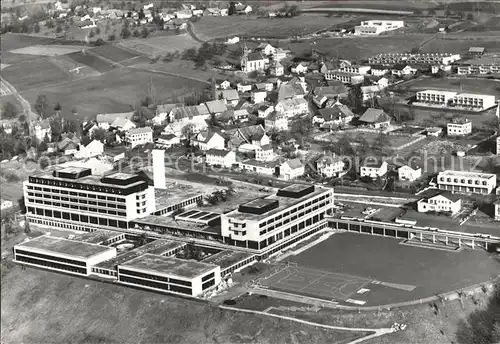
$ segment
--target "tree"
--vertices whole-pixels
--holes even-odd
[[[434,9],[430,9],[429,11],[428,9],[428,14],[433,16],[437,14],[436,13]]]
[[[43,94],[39,94],[35,102],[34,107],[35,110],[38,115],[44,117],[48,117],[48,111],[49,107],[48,100],[47,96]]]
[[[472,21],[474,20],[474,15],[472,13],[468,13],[467,16],[467,20]]]
[[[131,35],[130,28],[129,30],[128,26],[124,25],[121,31],[120,36],[124,39],[126,39],[130,37]]]
[[[34,29],[35,33],[39,33],[40,31],[40,26],[38,22],[37,21],[34,25]]]
[[[38,152],[41,153],[46,152],[48,149],[48,145],[43,140],[38,146]]]
[[[46,27],[50,29],[54,28],[54,21],[52,19],[48,19],[45,24]]]
[[[62,109],[62,107],[59,102],[57,102],[54,107],[54,111],[61,111]]]
[[[194,132],[194,125],[192,124],[188,124],[183,127],[182,126],[181,132],[182,136],[186,138],[189,142],[189,140],[192,136]]]
[[[105,44],[104,40],[102,38],[98,38],[95,43],[96,46],[101,46]]]
[[[237,14],[236,13],[236,5],[234,1],[231,1],[229,5],[228,12],[228,14],[229,16]]]
[[[98,36],[101,32],[101,30],[99,26],[98,25],[95,29],[95,32]]]
[[[133,32],[133,36],[136,37],[140,37],[140,31],[136,28]]]
[[[22,114],[20,116],[19,114],[18,121],[21,123],[26,123],[26,115]]]
[[[63,30],[62,26],[59,24],[56,28],[56,33],[61,33]]]
[[[147,27],[144,26],[141,31],[141,37],[143,38],[147,38],[149,36],[149,32],[147,28]]]
[[[61,120],[60,122],[59,118],[54,118],[53,116],[50,121],[50,125],[52,138],[52,142],[56,142],[60,141],[62,134],[63,130]]]
[[[112,34],[108,35],[108,41],[114,41],[116,39],[116,35],[114,33],[110,33]]]
[[[381,131],[380,132],[373,145],[376,149],[381,150],[385,149],[386,148],[390,145],[390,141],[388,137],[388,135]]]
[[[90,38],[93,38],[95,34],[94,30],[92,29],[91,29],[88,34],[89,39]]]
[[[16,117],[18,113],[18,109],[15,106],[15,105],[10,102],[7,102],[3,105],[2,110],[2,118],[8,119],[12,119]]]
[[[145,14],[143,9],[141,8],[138,14],[138,19],[141,20],[145,18]]]
[[[360,85],[356,85],[350,88],[348,95],[348,101],[350,106],[354,109],[360,109],[363,105],[363,94]]]
[[[102,128],[96,128],[92,133],[92,140],[97,140],[103,142],[105,142],[104,141],[106,137],[106,130]]]

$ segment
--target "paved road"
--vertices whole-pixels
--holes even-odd
[[[24,115],[26,116],[26,120],[28,121],[36,119],[39,116],[31,110],[31,106],[29,102],[23,97],[17,91],[14,86],[7,82],[4,78],[0,76],[3,85],[8,89],[10,93],[14,95],[21,105],[23,110]]]

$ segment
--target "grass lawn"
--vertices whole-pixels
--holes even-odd
[[[277,19],[261,18],[250,16],[205,17],[200,18],[194,25],[196,35],[203,40],[209,40],[234,36],[281,38],[288,38],[293,36],[309,34],[324,29],[328,28],[340,23],[348,21],[350,19],[312,15],[314,16],[300,16],[292,18],[281,18]]]
[[[423,46],[421,50],[423,52],[429,53],[442,52],[459,53],[466,54],[471,46],[478,46],[485,47],[488,52],[500,52],[500,45],[498,40],[493,37],[484,37],[477,40],[463,40],[459,37],[453,38],[449,38],[445,37],[441,39],[434,39],[430,41]]]
[[[368,0],[360,0],[356,1],[337,1],[333,4],[323,4],[314,7],[322,8],[326,8],[330,7],[335,8],[353,8],[387,10],[391,10],[410,11],[413,9],[418,8],[423,9],[427,8],[426,4],[419,3],[412,1],[390,1]]]
[[[417,286],[416,290],[395,295],[391,302],[410,300],[431,296],[435,294],[462,288],[489,280],[497,276],[500,270],[500,261],[489,258],[487,253],[479,250],[473,251],[450,252],[399,245],[400,240],[352,233],[340,233],[333,236],[310,249],[290,259],[303,267],[309,267],[335,273],[340,273],[388,282],[405,284]],[[356,294],[355,298],[375,303],[380,300],[370,299],[370,292],[361,297]],[[391,298],[383,293],[386,302]]]
[[[422,76],[416,79],[410,80],[394,87],[397,90],[413,92],[428,89],[445,89],[448,91],[476,93],[495,95],[498,95],[500,91],[500,80],[488,79],[478,79],[462,77],[463,78],[437,78],[425,76]]]
[[[156,91],[157,100],[161,102],[175,95],[182,95],[195,89],[204,88],[205,84],[196,81],[138,70],[120,69],[115,69],[103,75],[74,81],[52,87],[48,86],[42,90],[34,89],[22,94],[33,105],[38,94],[43,93],[47,95],[51,103],[59,102],[62,106],[63,114],[69,114],[71,109],[75,106],[80,116],[92,118],[98,113],[131,111],[131,105],[147,96],[149,79],[151,79]]]
[[[351,333],[328,330],[267,317],[223,310],[203,303],[151,292],[30,268],[24,271],[18,266],[2,262],[2,306],[1,335],[4,341],[11,343],[19,342],[32,343],[184,343],[247,343],[251,342],[266,343],[346,343]]]
[[[120,62],[131,59],[140,55],[113,45],[105,45],[103,46],[99,46],[92,49],[92,52],[105,58],[115,62]]]
[[[101,73],[104,73],[111,70],[117,66],[113,65],[97,56],[84,52],[80,51],[74,53],[68,54],[67,57],[68,57],[76,62],[87,66]]]
[[[29,46],[43,44],[47,44],[53,42],[54,40],[53,38],[43,37],[37,37],[19,34],[6,33],[1,36],[0,44],[2,52],[3,53],[11,50],[24,48]]]
[[[36,92],[40,92],[49,85],[59,83],[70,80],[71,78],[70,74],[63,71],[57,67],[47,58],[38,58],[34,60],[7,67],[2,70],[2,76],[20,92],[31,90],[36,90]]]
[[[163,55],[167,53],[177,51],[181,52],[190,48],[198,48],[201,44],[193,39],[188,33],[178,35],[165,35],[150,37],[146,39],[132,39],[122,40],[119,45],[123,45],[125,47],[150,56],[154,56]]]

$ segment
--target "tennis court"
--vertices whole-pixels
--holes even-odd
[[[261,287],[296,294],[334,301],[342,301],[350,297],[365,286],[369,284],[371,280],[359,277],[338,273],[334,273],[298,266],[292,263],[266,278],[260,278],[257,282]]]

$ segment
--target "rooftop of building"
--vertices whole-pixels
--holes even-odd
[[[496,178],[496,174],[484,173],[477,172],[471,171],[462,171],[448,170],[444,170],[446,171],[439,172],[438,176],[441,177],[441,176],[460,177],[460,176],[472,178],[478,178],[485,179]]]
[[[119,253],[116,257],[98,264],[95,266],[104,269],[113,269],[117,266],[147,253],[161,255],[165,253],[184,246],[187,244],[171,240],[156,240],[145,244],[137,248],[121,253]]]
[[[159,226],[175,228],[181,230],[191,231],[206,232],[220,234],[220,229],[217,227],[212,227],[204,224],[196,223],[190,221],[176,220],[169,216],[148,215],[140,219],[135,220],[135,222],[140,223],[146,225]]]
[[[15,246],[19,248],[30,248],[49,253],[50,254],[54,254],[83,259],[87,259],[110,250],[109,247],[88,243],[56,237],[44,235]]]
[[[457,202],[463,198],[463,196],[459,194],[453,193],[449,191],[433,190],[433,192],[430,192],[424,197],[420,200],[426,200],[440,196],[444,197],[449,200],[453,202]]]
[[[182,202],[182,201],[190,199],[194,197],[202,195],[201,193],[194,191],[188,191],[172,187],[165,189],[159,189],[155,188],[155,210],[157,211]]]
[[[280,162],[278,161],[270,161],[266,162],[260,161],[253,159],[250,159],[240,162],[240,164],[245,165],[258,167],[267,168],[274,168],[280,165]]]
[[[156,274],[158,273],[169,276],[175,276],[188,279],[192,279],[209,272],[216,268],[216,265],[199,262],[192,260],[186,260],[169,257],[159,256],[151,254],[145,254],[141,256],[124,263],[120,265],[125,268],[132,268],[145,271]]]
[[[246,252],[226,250],[215,254],[207,258],[202,261],[203,263],[212,264],[220,266],[221,270],[223,270],[241,262],[253,256],[253,254]]]
[[[123,233],[116,232],[104,230],[98,230],[94,232],[85,233],[79,236],[72,240],[93,244],[100,244],[110,239],[114,238],[123,234]]]
[[[228,216],[237,220],[245,220],[258,221],[266,217],[270,216],[295,205],[296,204],[330,190],[331,189],[320,188],[316,187],[313,192],[307,194],[302,197],[296,198],[280,196],[276,194],[270,195],[247,203],[244,205],[249,206],[247,205],[253,206],[262,207],[277,201],[279,202],[278,207],[268,211],[263,214],[256,214],[241,212],[237,209],[225,214],[225,216]],[[291,185],[295,188],[299,188],[299,186]],[[311,187],[306,185],[303,187]],[[289,191],[294,191],[292,190],[286,190]]]

